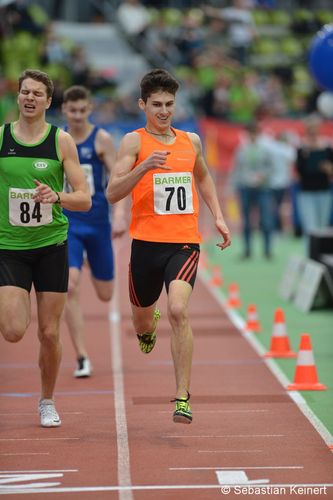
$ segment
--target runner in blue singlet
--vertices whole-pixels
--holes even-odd
[[[115,158],[115,149],[110,134],[103,129],[92,125],[89,121],[89,116],[92,111],[92,106],[89,91],[83,86],[73,86],[65,91],[62,109],[67,122],[66,130],[70,133],[76,143],[81,165],[85,172],[87,181],[92,195],[92,209],[88,212],[65,212],[69,220],[68,244],[69,260],[69,282],[68,297],[65,312],[65,317],[76,354],[78,365],[74,373],[74,377],[89,377],[92,372],[92,366],[86,348],[84,336],[84,320],[79,298],[80,286],[80,275],[86,256],[91,272],[91,278],[98,297],[103,301],[108,301],[112,298],[114,274],[114,263],[111,237],[120,236],[126,229],[125,212],[119,204],[115,208],[113,216],[113,230],[111,229],[110,214],[110,207],[105,195],[105,190],[109,174]]]

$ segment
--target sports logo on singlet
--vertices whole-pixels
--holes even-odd
[[[33,196],[36,191],[33,189],[9,188],[9,223],[14,226],[33,227],[45,225],[51,223],[53,219],[52,214],[52,204],[43,204],[34,201]]]
[[[45,160],[37,160],[33,162],[33,166],[35,169],[40,170],[47,169],[49,165],[47,161]]]
[[[80,154],[81,158],[88,159],[88,160],[92,158],[93,152],[92,148],[83,146],[80,149]]]
[[[193,205],[192,182],[192,172],[178,172],[176,173],[157,173],[153,174],[154,206],[154,212],[160,215],[181,214],[190,214],[194,212]]]

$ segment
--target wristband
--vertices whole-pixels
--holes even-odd
[[[57,201],[56,199],[55,204],[59,204],[60,205],[61,204],[61,200],[58,192],[55,192],[57,196]]]

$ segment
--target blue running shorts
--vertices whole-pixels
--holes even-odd
[[[110,224],[100,225],[81,224],[70,222],[68,234],[68,245],[69,267],[74,267],[81,270],[84,260],[84,255],[86,253],[92,275],[95,279],[107,281],[114,279],[114,260],[111,236],[111,228]]]

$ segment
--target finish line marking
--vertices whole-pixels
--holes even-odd
[[[220,489],[222,485],[220,484],[199,484],[197,485],[144,485],[122,486],[102,486],[80,487],[68,487],[33,488],[29,488],[25,489],[21,487],[0,487],[0,495],[19,494],[55,493],[69,493],[88,492],[115,491],[132,494],[135,491],[154,491],[185,490],[213,490]],[[316,484],[312,483],[306,484],[290,484],[286,483],[282,484],[274,484],[264,485],[257,482],[251,483],[251,487],[257,486],[263,488],[314,488],[329,488],[333,487],[333,483],[324,484],[326,483]],[[243,484],[237,484],[227,485],[231,488],[242,487],[247,486]]]

